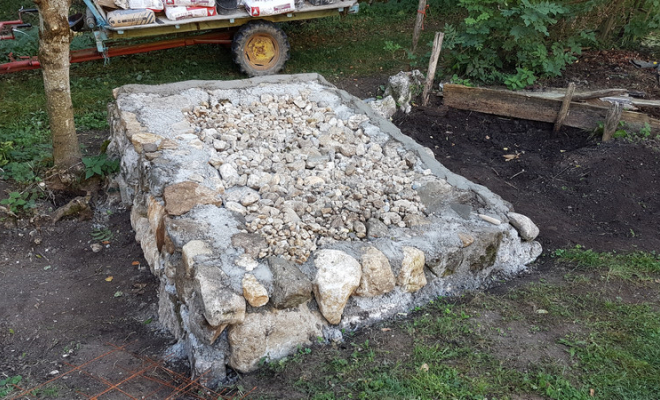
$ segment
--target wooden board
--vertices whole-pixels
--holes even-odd
[[[444,95],[444,104],[453,108],[476,111],[489,114],[553,123],[556,121],[562,103],[561,99],[543,98],[511,91],[469,87],[452,84],[445,84],[443,89]],[[605,120],[609,108],[580,103],[572,102],[564,125],[587,130],[592,130]],[[654,119],[645,114],[627,111],[623,111],[620,119],[626,123],[624,129],[637,130],[642,129],[647,122],[654,133],[660,133],[660,120]]]

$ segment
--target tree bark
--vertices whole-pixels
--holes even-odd
[[[34,0],[39,12],[40,23],[39,30],[39,50],[38,57],[41,64],[46,100],[46,104],[52,136],[54,166],[57,171],[67,171],[72,172],[73,167],[79,166],[81,161],[81,154],[75,128],[69,76],[69,49],[71,38],[71,34],[68,23],[68,14],[71,4],[71,0]]]

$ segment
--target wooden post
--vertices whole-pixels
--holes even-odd
[[[564,122],[569,110],[572,99],[576,88],[575,83],[570,82],[566,93],[564,98],[556,121],[554,127],[553,132],[556,136]]]
[[[422,105],[425,106],[428,104],[430,91],[432,86],[442,45],[444,36],[444,32],[436,32],[433,44],[432,52],[425,82],[422,95]]]
[[[609,141],[613,136],[619,124],[622,112],[623,107],[621,103],[615,102],[610,108],[607,113],[605,121],[603,134],[602,139],[603,142]]]
[[[425,15],[426,4],[427,0],[419,0],[419,3],[413,35],[412,52],[413,53],[415,52],[423,24],[424,19]]]

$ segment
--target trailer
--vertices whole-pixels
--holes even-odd
[[[217,8],[222,11],[213,16],[192,18],[173,21],[162,15],[157,14],[154,22],[141,25],[114,27],[109,24],[106,11],[94,0],[84,0],[87,12],[71,16],[68,23],[73,31],[86,31],[93,35],[96,47],[70,51],[70,62],[74,63],[111,58],[112,57],[201,44],[217,44],[230,46],[234,60],[241,70],[249,76],[257,76],[275,74],[283,68],[289,57],[289,44],[286,34],[278,24],[282,22],[306,20],[357,13],[359,9],[358,0],[322,0],[323,4],[313,4],[308,1],[296,1],[296,8],[283,13],[265,16],[251,16],[242,5],[231,9]],[[4,74],[41,68],[37,56],[19,57],[9,54],[9,62],[0,65],[0,74]],[[0,40],[14,40],[14,30],[30,27],[23,19],[23,14],[37,11],[21,9],[17,20],[9,21],[0,21]],[[135,40],[142,42],[135,44],[121,44]]]

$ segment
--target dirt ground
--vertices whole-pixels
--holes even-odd
[[[534,272],[507,285],[513,285],[542,276],[551,279],[554,274],[561,274],[547,255],[555,249],[579,245],[601,251],[652,251],[660,249],[660,197],[655,195],[660,181],[659,140],[617,140],[603,145],[588,132],[563,128],[558,137],[551,136],[551,125],[450,109],[443,106],[441,97],[434,97],[430,107],[415,107],[411,114],[397,114],[393,121],[403,132],[434,151],[437,159],[451,170],[487,187],[511,203],[515,210],[532,218],[542,230],[539,239],[544,248],[544,256],[530,268]],[[67,220],[52,224],[41,218],[2,221],[0,227],[0,379],[21,374],[23,387],[33,387],[71,368],[66,363],[78,365],[101,355],[110,344],[123,346],[141,356],[163,358],[173,340],[157,323],[157,282],[150,274],[130,226],[128,210],[105,205],[103,194],[98,195],[95,219],[88,221]],[[581,88],[606,88],[619,87],[645,92],[648,98],[660,98],[660,90],[651,72],[635,68],[627,62],[636,54],[621,52],[586,53],[578,62],[569,67],[565,76],[545,83],[564,88],[571,79]],[[386,76],[336,81],[338,86],[362,98],[376,96]],[[86,387],[92,380],[79,375],[68,380],[60,380],[58,398],[84,397],[79,392],[93,394],[98,388]],[[365,329],[361,334],[401,355],[412,350],[395,336],[380,337],[380,330]],[[287,398],[287,388],[248,375],[240,380],[245,386],[260,385],[260,391]],[[104,232],[108,242],[96,253],[91,246],[98,243],[91,234]],[[0,191],[7,192],[15,189],[9,184],[0,180]],[[46,204],[39,211],[44,214],[59,204]],[[517,154],[517,159],[506,161],[505,154]],[[511,357],[515,357],[515,343],[510,343]]]

